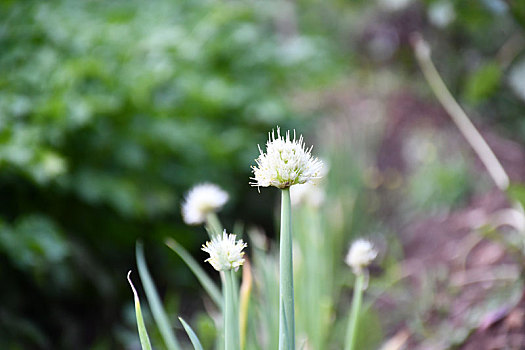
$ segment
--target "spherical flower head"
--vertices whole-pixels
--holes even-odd
[[[361,274],[366,267],[376,258],[377,252],[369,241],[363,239],[359,239],[353,242],[345,259],[345,261],[353,270],[355,274]]]
[[[228,194],[216,185],[208,183],[204,183],[195,186],[186,194],[185,199],[182,205],[182,214],[184,222],[189,225],[196,225],[201,224],[206,220],[206,216],[210,213],[218,211],[228,200]]]
[[[283,189],[296,184],[301,184],[309,182],[313,182],[321,177],[323,167],[322,163],[319,159],[312,157],[311,152],[312,147],[306,149],[302,135],[297,141],[295,133],[292,140],[288,130],[285,136],[281,136],[279,127],[277,129],[277,138],[275,132],[269,133],[269,139],[266,145],[266,154],[259,147],[260,155],[256,160],[257,166],[252,166],[253,174],[251,185],[259,187],[267,187],[272,186]]]
[[[210,254],[210,257],[204,261],[209,263],[218,271],[224,271],[234,269],[237,271],[240,266],[242,266],[245,261],[243,257],[245,253],[241,251],[248,245],[241,240],[236,241],[236,235],[232,234],[227,234],[225,229],[222,236],[213,237],[211,241],[206,242],[206,244],[202,246],[202,250]]]

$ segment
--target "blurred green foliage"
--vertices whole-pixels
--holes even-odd
[[[187,188],[199,181],[215,181],[235,195],[248,190],[249,165],[257,154],[256,144],[262,142],[267,131],[279,124],[285,126],[296,116],[288,96],[324,78],[332,66],[325,39],[297,34],[288,39],[276,26],[276,9],[261,3],[198,1],[57,1],[3,1],[0,5],[0,192],[0,273],[10,286],[0,292],[3,302],[0,318],[0,348],[78,348],[95,343],[114,348],[124,346],[124,337],[111,335],[120,319],[122,306],[131,300],[125,281],[125,272],[133,266],[133,245],[138,236],[150,241],[168,235],[180,235],[188,231],[179,221],[179,198]],[[175,286],[185,282],[160,268],[156,270]],[[182,236],[182,242],[199,242],[201,237]],[[152,263],[166,264],[165,250]]]
[[[407,208],[407,212],[414,214],[442,212],[450,211],[465,205],[468,195],[472,193],[483,184],[481,180],[476,183],[472,183],[472,165],[470,160],[463,152],[459,151],[460,147],[445,136],[446,132],[442,134],[431,130],[425,131],[413,131],[412,137],[407,141],[408,145],[406,153],[411,162],[412,172],[407,178],[406,200],[404,204]]]
[[[524,6],[522,1],[487,0],[474,1],[427,0],[425,10],[430,26],[424,29],[431,41],[434,60],[454,94],[467,107],[481,108],[483,118],[503,122],[500,124],[517,137],[523,137],[525,133],[525,125],[520,108],[525,98],[525,87],[520,71],[516,68],[523,64],[525,44],[524,38],[525,30]],[[446,13],[442,9],[444,3],[451,9]],[[442,22],[436,21],[436,18],[442,18]]]
[[[495,93],[500,85],[502,73],[501,69],[497,64],[491,63],[487,63],[471,74],[467,81],[465,89],[465,95],[468,100],[474,103],[483,101]]]
[[[267,131],[278,125],[306,130],[310,124],[308,106],[320,101],[306,98],[301,114],[290,105],[291,96],[341,73],[341,63],[353,70],[350,80],[359,87],[365,81],[384,92],[405,79],[403,88],[430,94],[413,60],[409,39],[412,32],[422,32],[433,48],[433,58],[446,83],[467,110],[479,111],[484,121],[497,122],[516,140],[525,136],[523,105],[525,98],[525,6],[522,0],[483,0],[479,1],[423,0],[331,1],[305,0],[292,3],[193,0],[37,1],[0,1],[0,253],[0,274],[8,287],[0,290],[0,348],[121,348],[136,341],[130,295],[124,275],[133,265],[134,240],[143,238],[158,290],[178,301],[178,293],[196,294],[198,289],[192,276],[161,244],[165,235],[177,235],[177,241],[195,249],[203,238],[181,224],[178,204],[184,191],[199,181],[214,181],[232,193],[233,204],[226,208],[225,223],[239,217],[272,228],[270,191],[260,193],[256,204],[252,204],[253,190],[248,187],[249,167],[257,153],[256,144],[264,142]],[[408,178],[411,205],[424,209],[449,208],[464,200],[471,188],[465,159],[461,156],[427,161]],[[348,161],[366,155],[373,160],[380,135],[361,140],[365,133],[361,129],[334,138],[350,138],[362,148],[334,147],[333,166],[347,167],[339,180],[361,189],[361,168],[370,164]],[[344,228],[351,235],[360,235],[369,222],[378,221],[367,211],[365,195],[356,195],[356,204],[351,200],[341,206],[357,213]],[[209,320],[197,321],[198,330],[212,338]],[[170,305],[170,314],[178,314],[177,305]],[[340,187],[329,190],[340,194]]]

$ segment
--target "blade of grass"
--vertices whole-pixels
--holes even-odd
[[[194,274],[199,281],[210,297],[215,303],[218,308],[222,310],[223,306],[222,301],[222,294],[218,288],[209,276],[205,272],[201,267],[186,250],[173,239],[169,238],[165,240],[165,244],[177,254],[186,264]]]
[[[168,318],[148,269],[144,255],[143,243],[137,241],[136,246],[136,257],[139,274],[151,311],[164,342],[168,350],[180,350],[181,348],[174,334]]]
[[[197,336],[190,326],[180,317],[179,318],[179,319],[187,333],[191,341],[194,348],[194,350],[203,350],[203,348]]]
[[[141,344],[142,350],[152,350],[150,340],[144,322],[140,305],[140,301],[138,295],[132,282],[130,278],[131,270],[127,273],[127,279],[131,287],[132,291],[134,295],[134,299],[135,309],[137,324],[138,331]]]

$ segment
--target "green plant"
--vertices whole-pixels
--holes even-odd
[[[331,340],[331,316],[341,286],[337,283],[336,272],[342,261],[333,255],[342,237],[327,232],[324,241],[316,238],[322,230],[319,210],[324,200],[324,190],[309,183],[323,176],[320,160],[313,159],[301,140],[291,140],[288,135],[282,138],[278,132],[278,137],[269,139],[266,150],[257,160],[254,185],[272,184],[281,188],[281,237],[278,254],[271,249],[268,253],[260,243],[261,237],[254,233],[249,234],[253,245],[253,265],[245,267],[240,294],[238,280],[233,270],[245,262],[240,251],[245,245],[242,241],[236,242],[234,235],[216,234],[222,225],[215,212],[225,203],[215,205],[224,195],[217,186],[209,184],[195,186],[189,193],[182,208],[186,218],[201,218],[197,221],[187,220],[191,223],[205,224],[211,240],[202,249],[211,255],[207,261],[220,273],[222,284],[222,304],[215,285],[192,257],[174,240],[168,238],[167,243],[189,266],[222,313],[221,337],[216,338],[217,348],[250,350],[276,346],[286,349],[295,349],[296,330],[295,326],[294,269],[299,288],[295,293],[300,306],[298,333],[302,342],[317,349],[325,347]],[[363,251],[361,241],[357,241],[352,247],[347,259],[357,276],[346,348],[353,349],[358,343],[357,331],[365,279],[368,275],[365,268],[377,254],[367,241]],[[163,317],[158,317],[158,297],[151,290],[149,274],[144,266],[142,247],[137,245],[137,260],[147,297],[158,325],[163,334]],[[294,236],[298,240],[300,252],[299,264],[293,267],[291,223],[295,223],[300,232]],[[183,324],[196,350],[202,346],[197,336],[188,325]],[[291,215],[292,199],[299,216],[293,220]],[[255,281],[255,293],[251,296],[252,270]],[[276,265],[280,265],[278,273]]]

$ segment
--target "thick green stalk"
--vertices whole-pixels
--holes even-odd
[[[291,216],[290,188],[282,189],[281,214],[280,249],[280,300],[279,333],[279,350],[295,350],[295,326],[294,303],[292,247]]]
[[[239,327],[238,316],[234,303],[234,273],[233,269],[228,271],[224,271],[224,321],[225,343],[225,350],[239,350]]]
[[[365,273],[359,273],[356,277],[353,296],[351,312],[348,324],[346,344],[345,345],[345,350],[354,350],[357,336],[358,325],[363,293],[365,277]]]

